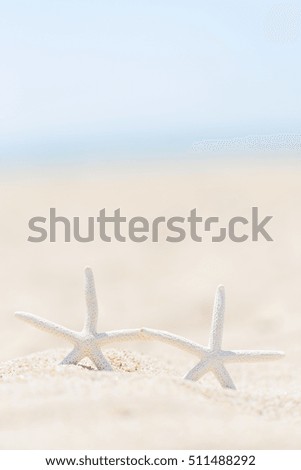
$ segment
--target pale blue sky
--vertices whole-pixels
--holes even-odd
[[[249,134],[301,133],[301,38],[300,1],[248,0],[106,0],[10,0],[0,1],[0,158],[4,161],[15,158],[53,158],[135,154],[142,157],[149,154],[180,153],[195,141],[204,138],[219,138]]]

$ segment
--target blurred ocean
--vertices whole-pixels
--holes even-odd
[[[115,3],[78,0],[53,1],[45,0],[42,8],[39,0],[12,0],[0,3],[0,166],[13,166],[119,160],[130,161],[169,158],[205,158],[216,155],[260,153],[266,154],[270,151],[298,152],[300,147],[301,119],[301,64],[299,59],[301,47],[301,0],[262,0],[229,1],[169,0],[163,1],[134,0]]]
[[[131,138],[127,136],[116,136],[115,140],[108,137],[103,139],[89,138],[75,138],[70,141],[62,139],[58,141],[47,139],[32,143],[24,142],[4,148],[0,157],[0,165],[4,168],[40,166],[48,166],[93,164],[114,163],[120,162],[130,164],[141,161],[152,161],[157,162],[174,160],[179,161],[218,159],[230,158],[243,160],[250,159],[282,159],[286,160],[290,158],[301,160],[301,134],[284,134],[274,135],[249,135],[219,139],[215,138],[206,138],[197,140],[194,135],[178,136],[180,135],[170,136],[138,135]]]

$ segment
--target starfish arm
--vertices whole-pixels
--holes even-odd
[[[204,358],[189,371],[184,377],[184,379],[193,381],[197,381],[204,375],[211,370],[212,367],[211,362],[209,358]]]
[[[170,333],[165,331],[157,330],[146,328],[142,328],[141,330],[144,336],[144,339],[157,339],[162,342],[172,345],[187,352],[191,353],[195,355],[200,356],[200,354],[208,352],[208,348],[200,345],[196,343],[190,341],[183,337],[176,335]]]
[[[214,367],[213,372],[217,379],[220,383],[223,388],[226,388],[236,390],[236,388],[234,384],[230,375],[222,363],[219,363]]]
[[[49,332],[64,339],[71,341],[73,343],[77,343],[77,333],[72,331],[53,322],[51,322],[33,314],[19,311],[20,312],[15,312],[15,316],[39,329]]]
[[[63,365],[68,365],[72,364],[74,365],[78,364],[83,357],[83,355],[80,349],[81,348],[75,347],[61,362],[60,364]]]
[[[108,332],[97,334],[96,337],[99,343],[104,344],[110,344],[115,342],[119,342],[135,340],[141,340],[145,339],[141,329],[130,329],[126,330],[113,330]]]
[[[213,350],[217,350],[221,349],[223,330],[224,321],[225,303],[225,293],[224,286],[220,285],[217,289],[215,296],[213,311],[211,330],[209,340],[209,348]]]
[[[277,360],[282,358],[285,354],[281,351],[257,350],[234,350],[232,351],[222,351],[223,361],[228,362],[253,362],[271,360]]]
[[[88,357],[90,358],[95,365],[98,370],[113,371],[113,369],[111,365],[108,361],[103,354],[101,350],[95,348],[95,349],[89,351]]]
[[[85,325],[85,330],[92,334],[96,332],[98,316],[98,308],[96,292],[94,278],[92,269],[89,267],[85,267],[85,295],[87,310],[87,315]]]

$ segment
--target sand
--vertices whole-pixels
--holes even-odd
[[[296,161],[285,164],[189,166],[183,164],[135,168],[101,168],[54,172],[1,174],[1,223],[0,382],[0,448],[5,449],[299,449],[301,441],[301,304],[300,300],[301,226],[298,210],[301,193],[301,169]],[[80,366],[58,366],[59,362],[68,351],[69,345],[13,318],[14,310],[25,310],[77,330],[81,329],[84,316],[83,267],[89,264],[94,270],[100,308],[99,331],[123,328],[149,327],[167,330],[205,344],[208,340],[214,291],[219,283],[225,284],[227,303],[223,347],[234,349],[275,349],[285,351],[286,357],[276,362],[252,364],[230,364],[228,368],[237,386],[238,391],[222,390],[214,377],[207,373],[197,384],[182,380],[182,376],[195,364],[197,358],[157,342],[117,344],[104,352],[114,365],[115,373],[96,371],[88,360]],[[219,216],[224,220],[236,215],[249,216],[251,206],[258,206],[262,215],[273,215],[270,230],[275,242],[211,243],[196,243],[189,240],[179,243],[106,243],[96,240],[92,243],[28,243],[28,219],[38,215],[47,215],[51,206],[64,216],[93,216],[104,207],[110,212],[119,207],[126,216],[186,216],[195,206],[203,216]]]

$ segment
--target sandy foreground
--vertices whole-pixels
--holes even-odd
[[[286,165],[214,166],[188,168],[183,165],[146,168],[104,168],[29,174],[1,174],[1,240],[0,365],[0,448],[8,449],[299,449],[301,441],[301,304],[300,296],[301,272],[301,222],[299,214],[301,195],[301,167],[294,162]],[[197,361],[195,357],[158,342],[117,343],[104,351],[115,369],[113,373],[96,371],[88,360],[80,366],[58,366],[59,361],[71,350],[69,345],[14,318],[13,312],[19,309],[30,312],[79,331],[84,321],[83,267],[90,264],[94,271],[100,311],[98,330],[147,327],[163,329],[207,345],[214,292],[218,284],[225,284],[227,301],[223,347],[231,349],[273,349],[285,351],[286,357],[278,361],[254,364],[232,364],[227,366],[238,390],[223,390],[212,375],[208,374],[195,384],[181,378]],[[187,216],[194,207],[202,217],[219,216],[223,222],[236,215],[249,217],[252,206],[257,206],[261,215],[274,215],[268,228],[275,241],[212,243],[209,238],[198,244],[188,239],[179,243],[166,243],[163,229],[159,243],[105,242],[98,239],[91,243],[28,242],[28,220],[35,216],[49,217],[49,207],[55,207],[59,215],[82,218],[84,228],[88,216],[97,217],[99,209],[106,208],[108,215],[118,208],[128,218],[140,215],[152,219],[158,216]]]

